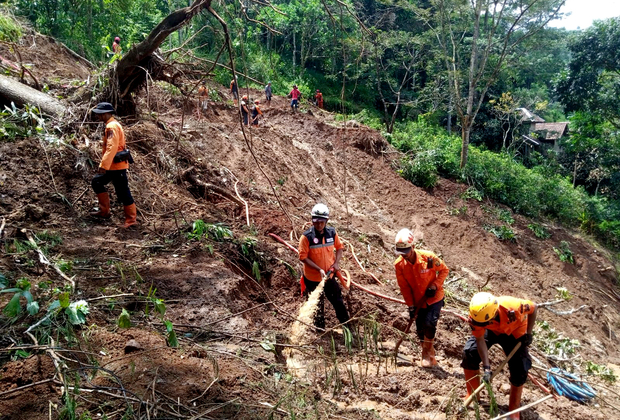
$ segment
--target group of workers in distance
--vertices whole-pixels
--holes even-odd
[[[497,296],[481,291],[472,297],[469,308],[469,323],[473,332],[464,345],[461,366],[464,370],[467,398],[479,387],[481,381],[490,382],[492,376],[488,351],[491,346],[499,344],[508,356],[520,342],[520,347],[508,362],[511,383],[508,408],[511,413],[520,407],[523,386],[526,381],[531,364],[528,348],[532,341],[532,331],[536,321],[537,305],[531,301],[508,296]],[[421,366],[429,368],[438,365],[434,348],[437,324],[444,304],[444,283],[450,271],[441,258],[432,252],[415,248],[414,234],[408,229],[401,229],[395,237],[395,252],[397,256],[394,265],[398,285],[408,307],[410,323],[415,321],[418,338],[422,347]],[[325,279],[324,294],[333,306],[340,324],[345,324],[350,320],[337,279],[344,247],[335,229],[327,225],[330,215],[329,208],[320,202],[311,209],[312,227],[305,231],[299,241],[299,258],[303,265],[303,275],[301,279],[302,293],[307,296]],[[314,321],[317,329],[325,329],[324,299],[322,295]],[[509,420],[519,420],[520,416],[518,412],[509,416]],[[482,376],[479,371],[481,361],[483,366]]]

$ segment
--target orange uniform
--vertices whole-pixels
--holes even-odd
[[[105,132],[103,138],[103,156],[99,167],[108,170],[121,170],[129,168],[129,164],[127,161],[123,161],[115,163],[113,161],[116,153],[122,151],[126,148],[126,144],[124,132],[122,127],[112,116],[106,123]]]
[[[472,335],[479,338],[484,336],[485,329],[492,331],[498,335],[502,334],[511,335],[517,339],[524,335],[527,331],[527,315],[533,313],[536,309],[536,305],[531,301],[508,296],[501,296],[497,298],[499,305],[498,312],[499,320],[495,319],[485,326],[477,326],[472,324]]]
[[[334,250],[338,250],[344,248],[334,228],[332,227],[325,227],[322,239],[317,236],[314,227],[310,227],[301,237],[299,243],[299,259],[302,261],[309,258],[318,266],[326,272],[334,264],[335,260]],[[319,271],[304,263],[304,275],[308,280],[319,283],[322,279]]]
[[[429,251],[415,249],[416,263],[412,264],[405,259],[403,255],[399,256],[394,263],[397,281],[405,301],[408,306],[413,306],[424,298],[426,289],[432,285],[436,286],[436,295],[428,298],[422,308],[426,307],[442,300],[444,296],[443,284],[449,273],[447,266],[433,253]]]

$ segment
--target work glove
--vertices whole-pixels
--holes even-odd
[[[436,289],[433,289],[429,287],[430,288],[427,288],[425,292],[425,296],[430,298],[435,296],[436,294]]]
[[[532,344],[533,339],[532,334],[526,333],[521,337],[521,341],[523,346],[526,347]]]
[[[482,380],[487,383],[490,383],[492,375],[492,370],[491,372],[490,366],[485,366],[484,365],[483,370]]]
[[[414,306],[409,306],[408,308],[410,319],[411,320],[413,320],[415,318],[416,314],[416,307]]]

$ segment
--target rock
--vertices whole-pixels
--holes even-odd
[[[143,349],[142,345],[135,340],[131,339],[125,344],[124,353],[127,354],[134,352],[143,350]]]
[[[510,384],[506,382],[501,385],[501,392],[507,395],[510,393]]]

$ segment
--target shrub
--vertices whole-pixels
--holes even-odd
[[[17,21],[11,16],[6,15],[4,11],[0,10],[0,41],[17,42],[22,36],[22,32],[21,27]]]
[[[412,159],[405,157],[402,158],[400,163],[401,167],[398,171],[401,176],[416,185],[423,188],[431,188],[436,185],[438,178],[436,167],[432,159],[422,154],[420,154]],[[430,150],[428,155],[432,154]]]
[[[569,262],[570,264],[574,264],[574,259],[572,251],[571,251],[569,243],[565,241],[561,241],[560,246],[560,248],[553,247],[554,252],[558,255],[560,261],[565,262]]]

